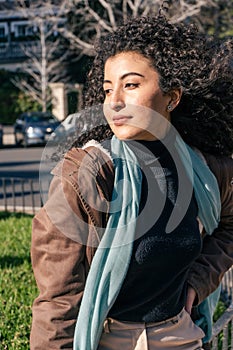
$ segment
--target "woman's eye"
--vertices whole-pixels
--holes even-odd
[[[139,83],[126,83],[125,86],[125,88],[135,88],[139,86]]]
[[[105,95],[109,95],[111,93],[112,89],[104,89],[104,91]]]

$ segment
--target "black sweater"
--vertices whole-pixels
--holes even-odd
[[[172,317],[179,313],[184,306],[186,295],[186,281],[188,269],[201,251],[201,239],[197,219],[197,207],[194,194],[187,203],[176,203],[178,188],[177,161],[174,162],[168,150],[172,146],[173,140],[171,136],[167,146],[160,141],[142,142],[133,145],[134,149],[138,153],[143,175],[140,209],[136,234],[138,238],[134,242],[133,251],[128,271],[118,296],[108,316],[122,321],[143,322],[158,322]],[[170,233],[166,233],[166,226],[175,204],[183,215],[181,222]],[[186,187],[188,182],[184,168],[181,180],[186,180]],[[181,181],[182,186],[185,181]]]

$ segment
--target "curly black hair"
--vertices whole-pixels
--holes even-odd
[[[224,42],[198,32],[195,26],[182,23],[171,24],[164,16],[160,14],[155,17],[140,17],[131,19],[125,24],[121,26],[114,32],[101,39],[95,47],[96,55],[88,76],[87,87],[85,98],[85,108],[104,103],[103,79],[105,62],[109,58],[119,53],[133,51],[141,54],[149,60],[160,76],[160,88],[165,93],[174,88],[181,87],[183,92],[180,103],[171,113],[171,121],[186,142],[190,145],[198,148],[202,151],[216,155],[232,155],[233,151],[233,62],[233,43],[230,39]],[[109,128],[100,126],[82,137],[82,142],[93,137],[101,140],[112,135]],[[80,144],[80,140],[77,140],[76,145]]]

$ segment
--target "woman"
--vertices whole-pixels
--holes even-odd
[[[31,335],[31,349],[96,349],[202,349],[203,330],[194,323],[190,315],[201,302],[217,289],[224,273],[233,265],[233,199],[231,182],[233,177],[233,162],[230,157],[233,149],[233,120],[231,47],[229,43],[221,44],[202,36],[192,27],[170,24],[162,15],[154,18],[139,18],[133,19],[103,39],[96,48],[97,53],[89,77],[89,84],[86,96],[86,113],[91,117],[103,109],[97,105],[104,103],[103,111],[109,125],[97,127],[87,135],[82,136],[53,171],[54,177],[50,188],[49,199],[33,220],[32,253],[32,264],[40,292],[33,305],[33,319]],[[96,140],[85,143],[92,138]]]

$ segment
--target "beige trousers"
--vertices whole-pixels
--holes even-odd
[[[98,350],[173,350],[177,349],[188,350],[202,350],[202,339],[204,336],[204,332],[197,326],[194,323],[191,319],[190,315],[183,309],[178,315],[168,320],[156,323],[140,323],[122,322],[109,318],[105,321],[104,328],[98,348]]]

